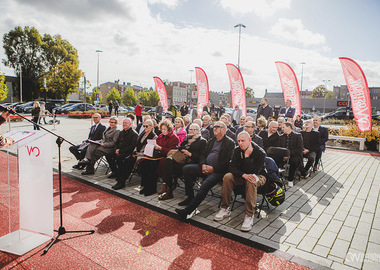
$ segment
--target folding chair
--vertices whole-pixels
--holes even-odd
[[[102,165],[106,166],[107,169],[105,175],[107,175],[110,169],[110,167],[105,157],[103,155],[101,158],[96,161],[96,165],[94,166],[95,168],[95,173],[100,165],[100,164],[104,164]]]

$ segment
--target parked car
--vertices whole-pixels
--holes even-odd
[[[25,104],[20,104],[16,106],[15,107],[15,111],[19,113],[23,113],[25,112],[25,108],[28,107],[32,107],[34,103],[34,101],[30,101],[32,102],[23,103]]]
[[[71,106],[69,106],[61,110],[61,113],[64,114],[68,114],[69,112],[76,111],[83,111],[81,112],[92,110],[96,110],[94,106],[90,104],[86,103],[78,103],[80,104],[75,104]]]
[[[301,119],[305,120],[310,119],[313,117],[309,114],[304,113],[301,109]]]
[[[74,103],[68,103],[66,104],[65,104],[61,106],[56,107],[52,110],[54,114],[61,114],[63,109],[67,108],[74,105]]]
[[[251,108],[247,108],[247,116],[250,116],[254,119],[256,119],[257,115],[257,111],[255,109]]]
[[[97,110],[101,110],[108,111],[109,110],[107,105],[105,104],[98,104],[94,106]]]

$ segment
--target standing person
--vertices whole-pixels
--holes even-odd
[[[176,107],[174,102],[173,101],[171,105],[168,110],[170,113],[171,111],[172,117],[173,115],[172,120],[173,124],[174,123],[174,119],[177,117],[178,113],[177,107]]]
[[[111,99],[108,106],[109,112],[110,117],[112,114],[113,104]]]
[[[197,117],[197,110],[198,109],[194,108],[194,104],[192,103],[191,102],[189,113],[192,119],[193,122]]]
[[[295,112],[295,108],[292,108],[291,106],[292,102],[289,98],[285,103],[285,107],[283,108],[281,108],[279,115],[281,117],[290,118],[294,118]]]
[[[303,166],[303,162],[301,162],[301,176],[305,178],[309,176],[309,170],[314,163],[315,162],[316,154],[319,149],[320,145],[320,135],[318,131],[314,131],[313,128],[313,121],[310,119],[305,121],[305,129],[300,132],[302,136],[303,140],[303,158],[307,158],[307,163],[305,167]]]
[[[158,101],[158,103],[155,109],[155,117],[158,123],[159,122],[162,120],[163,111],[163,107],[161,101]]]
[[[206,112],[207,112],[208,115],[211,115],[211,103],[209,102],[203,107],[203,111]]]
[[[136,124],[138,127],[139,123],[142,123],[142,113],[143,107],[141,103],[138,103],[135,108],[134,110],[135,112],[136,118],[137,120],[136,119]]]
[[[34,126],[34,130],[40,130],[40,128],[38,126],[39,118],[41,109],[40,111],[40,104],[36,101],[35,103],[34,101],[32,112],[31,111],[32,116],[32,120],[35,124]]]
[[[40,108],[40,115],[43,115],[40,117],[39,124],[41,124],[41,119],[43,119],[45,125],[46,124],[47,124],[46,120],[46,116],[45,116],[47,112],[45,106],[45,102],[42,102]]]
[[[180,219],[183,220],[197,208],[204,199],[209,191],[217,184],[222,181],[223,177],[228,171],[228,167],[235,145],[234,141],[225,135],[227,128],[223,122],[219,121],[214,124],[213,130],[215,136],[211,139],[207,145],[204,156],[201,156],[199,164],[188,164],[183,167],[183,173],[185,181],[185,190],[188,197],[186,200],[187,206],[183,209],[175,209]],[[194,193],[193,186],[197,177],[205,178],[194,198]]]
[[[242,115],[243,115],[242,111],[239,107],[239,105],[235,105],[235,109],[233,110],[232,117],[232,125],[235,126],[240,124],[240,120]]]
[[[119,105],[117,101],[115,101],[114,108],[115,115],[117,116],[118,114]]]
[[[222,115],[225,114],[225,108],[223,107],[223,103],[221,102],[220,101],[219,106],[217,109],[216,116],[217,116],[217,120],[219,120]]]
[[[268,102],[266,98],[262,98],[258,107],[257,111],[257,115],[256,119],[260,118],[262,115],[267,121],[269,118],[269,117],[273,116],[273,111],[272,107],[268,105]]]
[[[326,143],[328,140],[329,135],[328,130],[326,127],[321,126],[321,118],[317,115],[313,117],[313,128],[314,130],[319,132],[320,136],[320,146],[317,152],[316,151],[316,156],[313,168],[313,171],[316,171],[318,167],[318,164],[322,156],[322,153],[325,151],[326,147]]]
[[[182,117],[188,114],[189,110],[189,109],[186,102],[183,102],[183,104],[180,109],[180,112]]]

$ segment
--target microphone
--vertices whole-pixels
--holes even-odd
[[[15,114],[15,111],[13,109],[6,107],[2,105],[0,105],[0,111],[7,112],[12,113],[10,114]]]

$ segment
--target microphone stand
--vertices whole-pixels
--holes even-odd
[[[61,146],[64,141],[74,146],[76,145],[74,144],[55,133],[45,128],[39,124],[34,122],[11,109],[5,107],[0,105],[0,111],[7,111],[22,118],[44,130],[56,137],[57,137],[56,142],[58,149],[58,164],[59,186],[59,193],[60,205],[59,203],[60,209],[60,226],[57,230],[53,230],[59,233],[58,234],[43,252],[42,256],[43,255],[45,255],[49,250],[57,241],[60,236],[65,234],[68,233],[87,233],[92,234],[96,231],[92,230],[69,231],[66,231],[65,227],[63,225],[63,220],[62,193],[62,183],[61,160]]]

